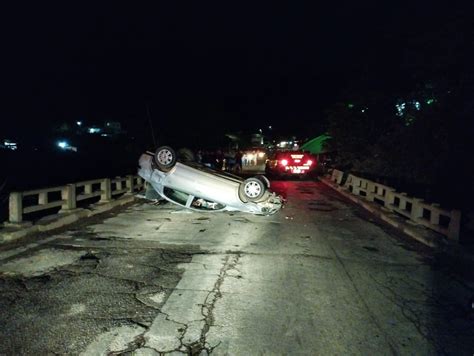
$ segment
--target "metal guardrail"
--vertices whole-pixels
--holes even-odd
[[[372,202],[376,201],[389,210],[398,213],[413,222],[422,225],[447,237],[451,240],[459,240],[461,220],[461,211],[456,209],[452,210],[441,208],[439,204],[430,204],[419,198],[409,196],[405,193],[399,192],[394,188],[381,184],[350,174],[348,174],[346,181],[343,183],[344,172],[333,169],[329,178],[341,188],[365,199]]]
[[[21,224],[24,220],[24,215],[53,208],[61,207],[60,212],[63,213],[74,211],[77,207],[78,202],[97,197],[100,197],[99,203],[103,203],[110,202],[116,195],[128,193],[131,194],[145,186],[142,177],[129,175],[125,177],[118,177],[111,179],[107,178],[80,182],[51,188],[39,189],[22,192],[11,192],[9,198],[9,223],[14,224]]]

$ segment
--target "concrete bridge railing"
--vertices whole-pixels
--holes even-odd
[[[111,179],[107,178],[80,182],[49,188],[32,190],[23,192],[11,192],[9,198],[9,224],[21,224],[24,220],[24,215],[57,207],[60,207],[60,213],[64,213],[71,212],[77,209],[78,202],[93,198],[100,197],[99,203],[106,203],[112,201],[116,195],[127,193],[133,194],[135,191],[140,190],[145,186],[142,177],[129,175],[125,177],[118,177]]]
[[[409,196],[403,192],[398,192],[394,188],[359,177],[349,173],[344,183],[343,180],[344,172],[334,169],[331,173],[330,180],[337,184],[339,188],[348,191],[354,195],[363,197],[365,200],[378,203],[388,210],[396,213],[404,217],[417,224],[422,225],[447,237],[451,240],[459,241],[461,218],[461,211],[456,209],[450,210],[442,208],[436,203],[431,204],[426,202],[419,198]]]

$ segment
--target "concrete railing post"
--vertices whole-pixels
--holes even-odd
[[[413,221],[417,221],[417,219],[419,219],[423,217],[423,211],[424,209],[422,203],[423,203],[423,199],[415,198],[413,198],[413,200],[411,212],[411,220]]]
[[[111,180],[107,178],[101,181],[101,197],[100,201],[101,203],[110,202],[112,198],[111,185]]]
[[[116,191],[118,191],[122,189],[122,181],[120,176],[117,176],[116,179],[115,187]]]
[[[392,205],[393,205],[395,200],[395,190],[389,190],[387,189],[385,193],[384,207],[389,209],[392,210],[391,204]]]
[[[134,176],[130,175],[127,175],[126,178],[126,184],[127,192],[131,194],[134,192]]]
[[[361,183],[361,179],[357,177],[354,177],[352,183],[352,194],[356,195],[360,195],[360,188],[359,190]]]
[[[353,185],[353,178],[352,174],[348,174],[348,175],[343,186],[343,187],[348,190],[351,188],[349,187]]]
[[[65,186],[64,186],[61,191],[61,197],[64,202],[61,208],[60,212],[65,212],[70,211],[76,209],[76,185],[74,184],[69,184]]]
[[[342,182],[344,176],[344,172],[338,170],[334,170],[335,174],[335,181],[339,186],[343,183]]]
[[[399,204],[398,208],[401,210],[406,210],[407,202],[406,197],[407,199],[407,193],[401,192],[403,193],[400,193],[401,196],[399,200]]]
[[[91,194],[92,192],[92,184],[86,184],[84,187],[84,194]]]
[[[373,202],[375,197],[375,183],[371,181],[367,181],[367,194],[366,199],[369,201]]]
[[[450,220],[448,228],[448,239],[455,241],[459,241],[460,234],[461,216],[461,211],[459,210],[452,210],[451,213]]]
[[[440,213],[438,209],[440,206],[440,205],[435,203],[430,205],[436,209],[430,209],[430,223],[434,225],[439,225],[440,221]]]
[[[40,205],[44,205],[48,204],[48,193],[46,192],[40,192],[38,196],[38,204]]]
[[[18,192],[11,192],[9,198],[9,222],[14,224],[21,223],[23,220],[23,207],[22,200],[23,198],[22,193]]]

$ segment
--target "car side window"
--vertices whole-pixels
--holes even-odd
[[[176,190],[166,187],[164,187],[163,191],[164,195],[173,201],[178,203],[184,206],[186,206],[187,201],[189,197],[189,194]]]
[[[191,205],[192,208],[203,210],[219,210],[224,208],[225,206],[221,204],[214,202],[206,200],[202,198],[195,197],[192,202]]]

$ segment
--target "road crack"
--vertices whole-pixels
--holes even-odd
[[[207,342],[207,335],[211,327],[215,325],[215,321],[214,310],[218,300],[222,298],[221,288],[226,278],[237,277],[229,272],[235,269],[241,256],[240,254],[232,254],[225,256],[224,263],[220,271],[217,279],[212,289],[205,298],[204,302],[201,306],[201,312],[204,324],[202,328],[199,340],[183,345],[186,349],[189,355],[198,355],[204,352],[211,354],[215,348],[217,348],[220,344],[212,346]]]

